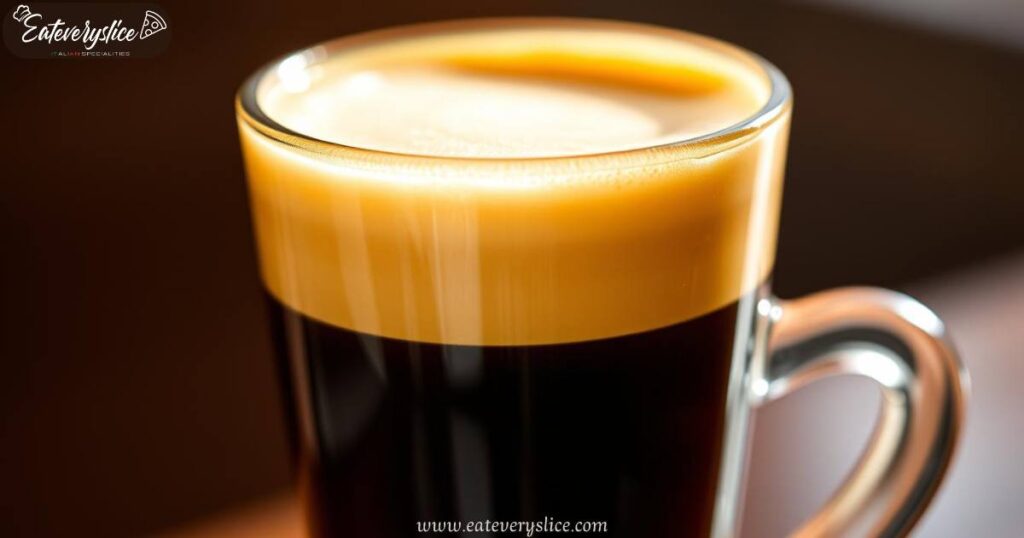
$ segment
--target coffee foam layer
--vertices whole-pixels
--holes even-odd
[[[310,67],[303,65],[300,57],[285,62],[277,74],[279,83],[264,89],[262,103],[269,116],[288,128],[325,141],[381,151],[455,157],[541,157],[610,152],[669,143],[717,131],[751,116],[765,100],[763,82],[744,78],[734,59],[680,41],[605,32],[531,29],[494,31],[485,34],[419,38],[386,46],[356,50]],[[621,42],[616,50],[608,50],[608,38]]]
[[[755,289],[771,272],[788,115],[757,133],[698,158],[680,158],[671,149],[646,150],[626,156],[522,166],[512,161],[477,166],[457,161],[417,161],[341,150],[329,153],[279,143],[240,121],[263,279],[271,294],[291,308],[320,321],[364,333],[423,342],[476,345],[525,345],[582,341],[630,334],[675,324],[721,308]],[[709,74],[701,71],[706,53],[688,64],[673,63],[666,71],[693,73],[666,86],[655,70],[635,69],[653,55],[631,49],[621,32],[611,32],[588,57],[608,71],[588,71],[588,83],[606,86],[626,78],[652,94],[704,91],[743,80],[720,69]],[[389,68],[396,81],[432,77],[438,58],[459,58],[446,66],[470,85],[492,84],[451,65],[480,61],[435,45],[419,49],[430,62]],[[418,148],[478,153],[512,150],[455,121],[443,142],[431,140]],[[620,140],[611,135],[595,144],[646,144],[647,116],[615,109],[617,101],[609,98],[600,104],[633,132]],[[538,103],[523,105],[540,109],[560,101],[563,83],[540,84],[549,70],[532,61],[521,63]],[[558,138],[538,128],[537,139],[592,153],[596,146],[576,136]],[[495,67],[504,78],[515,74],[517,63],[492,50]],[[567,38],[573,45],[547,57],[556,64],[580,55],[578,41]],[[393,56],[370,47],[360,54],[379,60]],[[534,139],[526,137],[513,151],[535,151]],[[600,63],[598,53],[610,47],[617,54]],[[640,64],[623,55],[631,52],[644,56]],[[609,86],[599,100],[621,90]],[[530,118],[521,118],[525,135]],[[378,63],[367,59],[361,69]],[[369,137],[388,136],[387,129]]]

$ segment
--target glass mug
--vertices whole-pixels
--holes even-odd
[[[877,381],[884,395],[879,425],[859,465],[822,511],[796,531],[797,536],[897,536],[909,532],[940,484],[962,425],[967,378],[941,322],[927,307],[897,292],[867,288],[836,289],[789,302],[769,295],[791,103],[790,86],[778,69],[750,52],[698,35],[636,24],[562,19],[496,19],[422,25],[343,38],[288,55],[253,75],[239,91],[237,110],[261,269],[273,319],[297,475],[314,536],[401,537],[444,529],[477,532],[587,531],[626,537],[736,536],[751,410],[813,381],[835,375],[861,375]],[[339,62],[356,70],[391,65],[395,58],[429,65],[440,58],[492,72],[517,68],[540,81],[561,72],[600,85],[628,79],[681,95],[722,75],[740,80],[760,97],[754,112],[721,128],[627,149],[514,156],[432,154],[341,144],[322,133],[332,121],[356,123],[359,110],[332,117],[350,93],[323,95],[319,88]],[[344,79],[367,92],[378,91],[365,76]]]

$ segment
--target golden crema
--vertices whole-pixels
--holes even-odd
[[[280,127],[264,126],[242,111],[240,126],[264,282],[271,293],[288,306],[324,322],[370,334],[432,343],[510,345],[568,342],[624,335],[682,322],[735,301],[767,277],[772,266],[788,113],[769,123],[697,143],[672,144],[725,130],[756,114],[767,102],[771,86],[757,63],[722,45],[685,34],[632,25],[514,23],[456,30],[444,26],[376,39],[363,37],[333,53],[297,55],[282,61],[259,82],[259,108]]]

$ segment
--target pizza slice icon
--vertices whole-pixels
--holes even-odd
[[[165,30],[168,26],[165,20],[158,14],[152,11],[148,10],[145,13],[143,23],[139,33],[139,39],[143,40],[161,31]]]

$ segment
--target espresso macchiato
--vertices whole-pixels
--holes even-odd
[[[301,480],[311,503],[312,528],[322,536],[403,537],[416,535],[416,521],[537,520],[606,521],[611,537],[707,536],[710,532],[722,455],[727,393],[735,354],[745,355],[754,299],[771,274],[787,119],[767,127],[737,128],[766,105],[772,86],[756,62],[715,41],[648,27],[596,23],[567,26],[524,22],[372,34],[289,57],[264,74],[255,90],[265,123],[243,114],[240,124],[262,270],[283,358]]]

